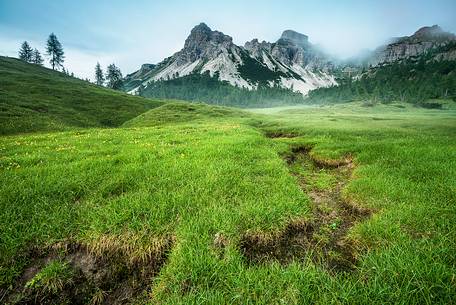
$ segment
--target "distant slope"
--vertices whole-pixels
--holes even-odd
[[[436,104],[427,102],[428,100],[442,98],[456,100],[456,42],[450,42],[442,46],[431,49],[420,55],[389,64],[385,64],[369,68],[353,79],[349,78],[339,80],[339,86],[318,89],[310,92],[306,102],[323,103],[336,103],[357,100],[367,100],[383,102],[399,101],[412,103],[426,107],[441,107]]]
[[[203,104],[204,103],[191,103],[179,101],[171,101],[157,108],[155,108],[128,121],[121,126],[126,127],[147,127],[160,125],[170,123],[174,123],[195,121],[213,118],[216,118],[220,120],[226,118],[235,118],[252,117],[251,113],[233,108]]]
[[[438,58],[443,59],[455,59],[455,54],[454,49],[441,49],[443,47],[456,43],[456,35],[445,31],[437,25],[429,27],[423,27],[418,30],[412,35],[393,39],[389,44],[380,47],[376,49],[369,60],[369,64],[373,66],[389,64],[398,62],[405,60],[416,58],[432,50],[435,51],[440,48]]]
[[[26,63],[16,59],[4,57],[0,57],[0,135],[28,132],[62,130],[77,127],[114,127],[119,126],[123,123],[152,108],[160,106],[163,102],[134,96],[100,87],[43,67]]]

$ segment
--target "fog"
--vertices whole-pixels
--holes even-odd
[[[34,46],[43,51],[47,35],[52,31],[57,34],[67,52],[66,67],[80,77],[92,78],[94,65],[99,61],[104,65],[114,62],[119,65],[125,74],[135,71],[142,63],[157,63],[180,49],[193,26],[205,21],[210,27],[233,37],[235,43],[241,45],[254,38],[273,42],[279,38],[283,30],[290,29],[308,35],[311,42],[320,46],[328,53],[344,58],[353,56],[365,49],[373,49],[393,37],[411,35],[422,26],[438,24],[445,30],[456,32],[456,0],[410,1],[383,1],[358,0],[336,1],[262,1],[185,1],[181,0],[153,1],[139,0],[132,4],[121,1],[67,1],[63,2],[39,0],[35,1],[18,0],[0,2],[0,55],[16,56],[20,42],[30,40]]]

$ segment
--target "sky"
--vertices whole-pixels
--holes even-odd
[[[456,33],[456,0],[336,0],[330,1],[280,0],[227,0],[223,1],[195,0],[128,0],[0,0],[0,55],[16,57],[20,44],[25,40],[44,54],[46,40],[51,31],[56,34],[64,48],[66,58],[64,65],[69,71],[82,78],[94,78],[94,67],[98,61],[105,67],[112,62],[120,67],[124,75],[135,71],[144,63],[157,63],[181,49],[187,36],[195,25],[204,22],[210,27],[231,36],[236,44],[241,45],[254,38],[271,42],[276,41],[284,30],[289,29],[308,35],[311,42],[319,45],[330,54],[347,58],[367,49],[373,49],[393,37],[411,35],[420,27],[438,24],[445,30]]]

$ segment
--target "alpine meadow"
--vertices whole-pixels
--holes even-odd
[[[258,1],[185,2],[177,0],[151,2],[138,0],[130,4],[107,1],[70,2],[7,0],[0,2],[0,304],[456,304],[456,34],[456,4],[452,1],[344,1],[285,1],[281,4]]]

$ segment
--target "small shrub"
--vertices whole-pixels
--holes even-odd
[[[364,102],[363,100],[362,106],[365,107],[374,107],[377,103],[375,101],[371,100],[365,100]]]
[[[423,103],[418,103],[418,107],[419,106],[423,108],[430,109],[442,109],[442,104],[434,102],[421,102]]]

